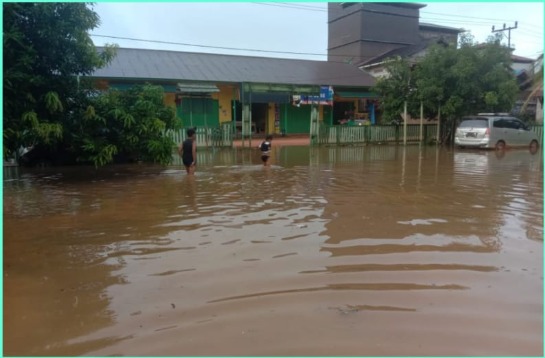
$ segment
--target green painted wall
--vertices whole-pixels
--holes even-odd
[[[183,127],[204,127],[219,126],[219,104],[218,100],[207,98],[183,98],[182,101],[181,106],[177,107],[177,116],[182,119],[182,123]]]
[[[310,123],[311,105],[302,105],[299,107],[294,106],[290,104],[282,104],[280,112],[280,127],[284,130],[286,134],[298,134],[302,133],[307,134],[310,132]]]
[[[333,125],[333,110],[332,106],[323,106],[323,117],[320,119],[322,120],[324,124],[331,125]]]

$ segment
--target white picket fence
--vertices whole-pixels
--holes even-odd
[[[233,143],[232,123],[228,123],[215,127],[200,127],[196,128],[196,139],[197,147],[203,147],[207,148],[212,147],[232,147]],[[187,137],[186,133],[187,129],[181,129],[177,131],[169,130],[166,133],[177,145],[183,142]]]

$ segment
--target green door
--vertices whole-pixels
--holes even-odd
[[[310,127],[311,105],[302,105],[299,107],[294,106],[290,104],[283,104],[281,111],[281,119],[280,124],[286,134],[308,134],[310,131]]]
[[[183,127],[219,127],[219,105],[217,100],[206,98],[183,98],[181,106],[178,109],[178,115],[182,120]]]
[[[331,126],[333,125],[333,111],[332,106],[323,106],[323,116],[322,120],[324,124]]]

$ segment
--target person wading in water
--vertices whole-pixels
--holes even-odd
[[[269,166],[268,162],[270,157],[271,152],[272,140],[273,139],[272,135],[267,135],[265,139],[266,140],[262,142],[258,148],[261,150],[261,158],[263,162],[264,166]]]
[[[178,148],[178,153],[182,159],[182,161],[185,167],[186,171],[188,175],[193,175],[195,170],[196,164],[196,148],[195,133],[195,129],[187,129],[187,139],[180,144]]]

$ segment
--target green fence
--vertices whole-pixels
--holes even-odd
[[[219,126],[211,127],[196,127],[196,139],[197,147],[203,147],[207,148],[214,147],[232,147],[233,143],[233,138],[232,123],[226,123]],[[176,131],[170,130],[166,132],[166,135],[170,137],[177,145],[186,139],[186,134],[187,128]]]
[[[361,126],[342,126],[340,125],[332,126],[321,124],[319,130],[318,137],[315,142],[317,144],[334,144],[338,145],[349,144],[367,144],[390,143],[404,143],[404,130],[403,126],[387,125]],[[437,142],[437,124],[424,124],[422,130],[422,139],[424,143]],[[411,143],[420,142],[420,124],[409,124],[407,127],[406,142]],[[441,125],[440,142],[448,143],[449,135],[451,135],[449,126]],[[543,140],[543,125],[530,125],[531,130],[535,132],[541,140],[541,145]]]
[[[332,126],[321,124],[319,129],[319,133],[316,142],[318,144],[357,144],[399,142],[403,143],[404,131],[403,126],[387,125],[361,126],[339,126],[341,125]],[[425,142],[435,141],[437,136],[437,124],[424,124],[422,130],[422,140]],[[407,142],[420,142],[420,124],[411,125],[407,125],[407,131],[406,138]]]
[[[540,140],[540,144],[542,147],[543,143],[543,125],[541,124],[535,124],[537,125],[532,125],[530,126],[531,130],[535,132]]]

